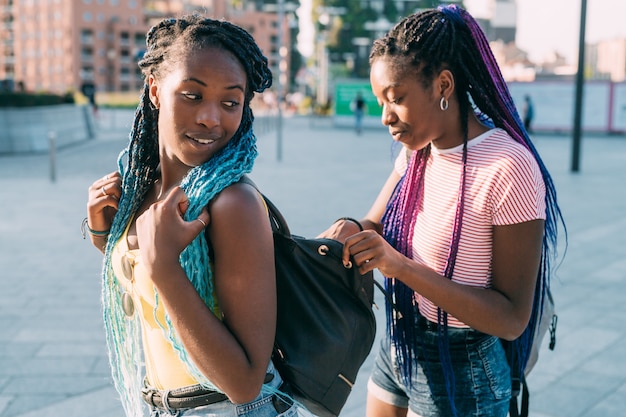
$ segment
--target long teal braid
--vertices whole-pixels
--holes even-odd
[[[453,73],[464,142],[467,142],[467,115],[470,107],[485,124],[505,129],[512,138],[530,150],[539,166],[546,187],[546,218],[541,259],[534,299],[532,315],[526,330],[511,345],[517,357],[513,364],[518,374],[523,375],[533,341],[535,327],[539,319],[550,283],[551,263],[556,254],[556,242],[559,224],[566,230],[556,197],[556,191],[550,174],[526,132],[485,36],[475,20],[464,10],[454,4],[417,13],[402,20],[383,37],[375,41],[370,54],[370,63],[382,57],[394,57],[394,62],[409,74],[414,74],[427,87],[435,75],[445,68]],[[420,207],[422,197],[421,186],[428,153],[420,150],[412,157],[418,161],[411,161],[404,176],[389,201],[383,220],[383,234],[390,243],[405,255],[410,256],[415,210]],[[388,277],[386,284],[402,314],[396,314],[392,305],[387,306],[388,332],[398,350],[403,379],[410,383],[412,370],[410,363],[416,348],[412,328],[414,315],[419,314],[413,298],[413,291],[397,280]],[[454,376],[449,364],[449,349],[442,349],[447,343],[447,319],[440,311],[440,355],[453,414],[457,414],[454,405]],[[452,250],[448,256],[448,266],[453,266],[460,230],[456,228],[450,242]],[[454,224],[460,224],[463,215],[461,200]],[[464,158],[468,155],[465,147]]]
[[[266,59],[250,35],[240,28],[227,22],[203,18],[199,16],[188,16],[180,19],[166,19],[151,29],[147,37],[147,51],[139,65],[145,76],[152,74],[158,77],[166,73],[171,62],[175,63],[179,55],[210,46],[216,46],[229,51],[237,57],[246,71],[247,87],[241,124],[229,143],[205,163],[190,170],[180,185],[188,197],[189,206],[185,214],[187,220],[197,218],[200,213],[219,192],[240,179],[242,175],[251,171],[257,154],[256,139],[253,130],[253,115],[249,105],[255,92],[261,92],[271,86],[272,78]],[[143,358],[141,346],[141,331],[138,314],[128,318],[122,309],[120,285],[111,265],[112,251],[134,216],[158,175],[158,111],[151,106],[146,83],[143,90],[131,130],[128,148],[121,153],[118,162],[123,177],[122,193],[107,243],[103,268],[103,288],[102,297],[106,335],[114,383],[120,395],[127,415],[135,417],[144,414],[140,391],[143,384]],[[212,311],[216,311],[216,301],[213,297],[214,282],[205,234],[201,233],[180,255],[180,263],[201,298]],[[193,377],[206,388],[218,390],[198,369],[189,357],[166,314],[166,322],[160,324],[164,333]],[[157,307],[159,301],[156,293]]]

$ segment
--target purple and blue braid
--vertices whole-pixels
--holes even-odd
[[[470,14],[454,5],[423,11],[404,18],[384,36],[374,42],[370,56],[370,64],[382,57],[394,57],[395,65],[401,66],[407,76],[416,76],[427,88],[435,76],[446,68],[455,76],[455,92],[459,105],[459,116],[464,137],[463,170],[453,233],[444,276],[452,278],[462,228],[465,175],[465,165],[467,158],[468,112],[470,108],[487,125],[504,129],[516,141],[523,145],[532,153],[540,168],[546,189],[546,217],[541,260],[535,292],[532,313],[528,326],[521,336],[510,344],[516,357],[513,363],[519,375],[523,375],[533,341],[535,328],[539,320],[550,282],[551,262],[556,254],[556,243],[559,223],[565,227],[557,202],[555,188],[551,177],[525,129],[484,33]],[[383,234],[388,242],[406,256],[411,257],[414,226],[423,198],[422,191],[424,174],[430,153],[428,147],[413,152],[406,171],[390,198],[383,220]],[[394,278],[386,278],[386,286],[395,304],[387,304],[388,333],[397,350],[404,380],[410,384],[412,371],[411,360],[417,349],[414,333],[415,319],[419,313],[413,290]],[[451,365],[448,345],[446,312],[439,310],[440,355],[453,414],[456,415],[454,404],[454,376]]]

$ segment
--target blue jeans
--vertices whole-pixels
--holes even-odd
[[[504,350],[498,338],[470,329],[448,328],[451,361],[454,372],[455,390],[454,402],[458,417],[503,417],[507,416],[511,390],[510,370]],[[419,339],[412,365],[412,384],[408,386],[400,375],[397,357],[388,337],[383,338],[368,385],[369,394],[388,404],[403,408],[409,408],[410,412],[422,417],[452,417],[453,413],[447,391],[438,349],[438,336],[436,325],[420,317],[417,325],[417,335]]]
[[[282,384],[282,379],[271,362],[268,368],[268,373],[274,373],[274,379],[265,385],[270,387],[277,393],[260,393],[256,399],[248,403],[242,404],[235,404],[228,400],[204,406],[188,409],[172,410],[168,411],[150,406],[150,417],[244,417],[315,417],[311,413],[298,403],[293,403],[287,410],[280,412],[276,409],[284,410],[284,405],[293,401],[278,391],[278,387]]]

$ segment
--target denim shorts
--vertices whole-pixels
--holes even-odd
[[[448,395],[438,349],[438,333],[436,324],[429,322],[424,317],[419,317],[416,324],[418,341],[412,364],[411,386],[407,386],[400,374],[395,350],[392,346],[389,337],[383,337],[368,385],[369,394],[386,403],[399,407],[409,409],[409,415],[424,417],[443,417],[454,416]],[[458,417],[505,417],[508,411],[511,389],[510,368],[503,348],[498,338],[470,329],[452,328],[448,328],[450,352],[455,384],[455,394],[454,403]]]
[[[277,389],[282,385],[282,379],[271,362],[267,372],[271,373],[275,376],[270,382],[265,385],[275,390],[275,393],[262,393],[255,399],[249,403],[241,404],[235,404],[228,400],[204,406],[187,409],[173,410],[167,411],[160,408],[150,406],[150,417],[267,417],[315,417],[303,406],[287,397]],[[285,411],[285,404],[289,407]]]

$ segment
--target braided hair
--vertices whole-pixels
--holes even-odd
[[[255,92],[261,92],[271,86],[272,78],[267,59],[248,32],[228,22],[204,18],[198,15],[165,19],[150,29],[146,38],[147,50],[138,64],[144,76],[145,82],[130,134],[128,147],[120,153],[118,160],[119,168],[123,176],[121,197],[107,243],[103,268],[103,288],[102,295],[105,327],[114,382],[128,416],[142,415],[141,387],[143,377],[139,319],[137,314],[127,318],[122,307],[122,289],[112,267],[111,260],[112,250],[119,241],[158,175],[159,156],[158,147],[158,110],[153,107],[149,97],[148,77],[152,75],[158,79],[167,75],[184,56],[213,46],[233,54],[245,70],[247,80],[241,124],[228,144],[202,165],[192,168],[179,184],[189,198],[189,206],[185,214],[186,219],[194,219],[220,191],[239,180],[243,174],[250,172],[257,154],[256,141],[252,128],[253,118],[250,104]],[[181,254],[180,261],[189,279],[205,303],[214,313],[218,310],[214,294],[214,282],[210,265],[208,246],[204,233],[200,233]],[[198,369],[179,340],[167,313],[165,323],[158,322],[165,336],[195,379],[206,388],[218,390]],[[160,303],[155,293],[156,305]],[[127,166],[122,162],[127,158]]]
[[[555,188],[551,177],[527,133],[484,34],[470,14],[456,5],[449,5],[423,11],[404,18],[384,36],[374,42],[370,55],[370,64],[381,58],[394,57],[392,64],[406,75],[416,77],[427,89],[435,76],[446,69],[453,74],[463,137],[463,165],[459,197],[446,267],[444,276],[452,278],[462,225],[468,133],[468,114],[471,109],[484,124],[504,129],[516,141],[528,149],[538,163],[546,189],[546,217],[541,259],[530,322],[522,335],[509,346],[516,359],[511,362],[521,376],[528,360],[536,326],[540,317],[549,286],[550,263],[556,253],[557,226],[564,223],[557,201]],[[423,181],[430,150],[430,145],[412,153],[406,172],[393,192],[382,220],[383,234],[388,242],[406,256],[410,258],[417,211],[423,200]],[[395,299],[395,305],[387,305],[388,332],[397,350],[403,376],[407,383],[411,383],[411,358],[415,352],[414,319],[418,313],[413,290],[398,280],[386,277],[386,286]],[[448,346],[446,313],[438,308],[439,353],[446,378],[446,386],[454,415],[454,379]]]

